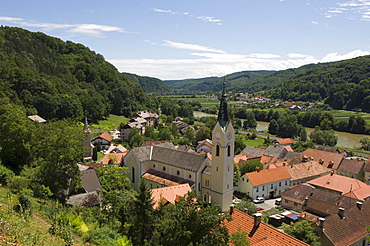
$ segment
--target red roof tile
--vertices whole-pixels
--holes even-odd
[[[173,186],[166,187],[154,189],[152,189],[152,197],[155,203],[153,208],[157,208],[161,202],[165,203],[164,204],[168,202],[174,204],[179,201],[180,197],[185,196],[188,192],[192,191],[188,183],[184,184]]]
[[[269,183],[291,178],[291,176],[285,167],[279,167],[277,168],[264,170],[248,173],[245,174],[250,181],[253,186],[256,186]]]
[[[260,222],[259,227],[254,227],[254,218],[251,216],[236,209],[234,211],[231,216],[232,216],[232,221],[224,221],[230,235],[231,234],[239,230],[244,231],[248,233],[247,239],[249,240],[251,246],[271,246],[269,245],[278,246],[306,246],[309,245],[289,235],[282,232],[267,224]]]

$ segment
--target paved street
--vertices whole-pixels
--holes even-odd
[[[275,200],[279,198],[274,198],[276,199],[271,199],[265,200],[265,202],[264,203],[254,204],[258,207],[260,207],[264,209],[265,210],[267,210],[275,207]]]

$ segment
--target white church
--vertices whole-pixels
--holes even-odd
[[[133,188],[137,189],[141,179],[145,179],[150,188],[156,188],[177,185],[187,183],[205,202],[220,205],[222,211],[227,211],[232,203],[233,193],[234,151],[234,144],[235,132],[229,117],[224,81],[223,90],[217,122],[212,132],[212,155],[211,159],[206,156],[183,151],[170,144],[163,144],[151,146],[144,146],[132,149],[125,157],[124,161],[124,165],[129,168],[129,177],[132,183]]]

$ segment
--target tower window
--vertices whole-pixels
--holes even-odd
[[[231,156],[231,147],[232,146],[228,145],[228,156]]]
[[[177,171],[177,175],[180,175],[180,171]]]
[[[216,145],[216,156],[219,156],[220,152],[220,146],[218,145]]]
[[[132,167],[132,182],[135,183],[135,169],[136,168]]]
[[[163,167],[162,170],[165,171],[166,171],[166,167]]]

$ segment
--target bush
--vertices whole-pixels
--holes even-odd
[[[2,165],[0,165],[0,185],[7,185],[9,179],[15,176],[13,172],[9,169]]]
[[[23,190],[24,190],[28,189],[30,182],[30,180],[25,177],[21,176],[12,176],[8,181],[8,186],[13,193],[19,193]]]
[[[33,190],[34,194],[34,196],[39,198],[46,199],[53,195],[53,194],[49,188],[42,184],[40,184],[37,182],[32,182],[31,185],[31,189]]]

